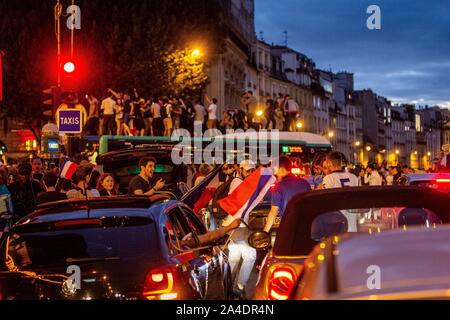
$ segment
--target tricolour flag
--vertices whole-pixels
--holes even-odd
[[[190,207],[195,213],[199,213],[201,209],[205,208],[213,198],[216,191],[221,183],[219,179],[219,175],[222,170],[223,164],[211,172],[199,185],[195,187],[180,200]]]
[[[77,164],[70,161],[71,160],[66,159],[63,163],[60,169],[60,173],[59,178],[67,179],[68,180],[72,180],[72,177],[73,175],[76,171],[78,167],[78,165]]]
[[[259,203],[263,200],[267,193],[276,181],[276,179],[271,169],[267,168],[261,167],[245,180],[234,190],[230,196],[218,202],[222,209],[235,219],[241,219],[248,223],[248,221],[250,214]]]

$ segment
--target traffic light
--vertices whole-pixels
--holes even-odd
[[[46,109],[48,110],[44,110],[43,115],[49,117],[53,117],[57,109],[60,105],[61,104],[60,95],[61,95],[60,90],[57,86],[53,86],[45,90],[43,90],[43,94],[47,95],[46,96],[46,100],[44,100],[42,104],[45,106],[51,107]]]
[[[61,103],[70,104],[74,104],[78,103],[78,98],[77,94],[78,90],[78,82],[77,75],[78,77],[77,68],[77,64],[73,61],[69,60],[62,63],[60,67],[61,67],[61,90],[60,97]]]

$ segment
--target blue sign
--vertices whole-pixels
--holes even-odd
[[[58,125],[60,133],[81,133],[82,131],[82,114],[81,110],[77,110],[76,109],[72,110],[60,110],[58,114]]]
[[[58,153],[60,152],[59,139],[49,139],[48,142],[48,152],[51,153]]]

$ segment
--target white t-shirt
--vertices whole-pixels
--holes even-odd
[[[365,177],[365,181],[366,185],[367,183],[371,186],[382,186],[383,182],[383,180],[381,176],[377,171],[373,171],[370,175],[371,176],[366,175]]]
[[[213,104],[211,104],[208,109],[209,119],[210,120],[217,120],[217,107],[218,109],[217,105]]]
[[[344,171],[342,172],[335,172],[328,175],[323,179],[323,188],[326,189],[347,188],[345,187],[357,187],[359,186],[359,182],[358,178],[354,175],[350,173]]]
[[[151,112],[154,119],[161,118],[161,108],[159,104],[155,103],[154,102],[151,106]]]
[[[104,110],[104,115],[109,116],[113,116],[114,114],[116,103],[112,98],[107,98],[103,100],[101,105],[101,109]]]
[[[199,122],[203,123],[204,122],[205,114],[205,108],[201,105],[198,104],[194,106],[195,114],[195,122]]]

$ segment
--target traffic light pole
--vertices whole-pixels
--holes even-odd
[[[61,87],[61,22],[60,20],[62,12],[62,6],[60,2],[60,0],[57,0],[57,3],[54,9],[54,13],[55,23],[56,30],[55,30],[57,41],[57,53],[58,67],[57,65],[58,71],[58,75],[57,84],[58,88]]]

